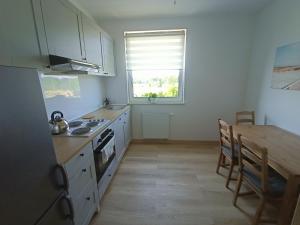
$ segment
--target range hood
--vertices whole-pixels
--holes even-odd
[[[100,73],[101,66],[95,64],[87,63],[82,61],[70,59],[68,58],[55,55],[49,55],[50,64],[50,68],[51,70],[66,74],[75,74],[73,73],[80,74],[94,74],[99,75]]]

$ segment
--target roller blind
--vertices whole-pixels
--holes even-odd
[[[182,30],[155,31],[139,32],[125,32],[126,56],[126,62],[127,70],[182,70],[184,67],[185,41],[186,30],[182,29]]]

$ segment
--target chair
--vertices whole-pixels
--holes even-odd
[[[240,191],[241,185],[244,182],[253,192],[257,194],[260,199],[260,202],[256,211],[253,221],[252,225],[256,225],[262,222],[277,222],[272,220],[262,220],[261,217],[265,205],[267,201],[275,202],[276,201],[281,201],[285,190],[286,182],[281,176],[272,169],[268,167],[268,152],[266,148],[263,148],[250,141],[250,140],[238,134],[239,152],[239,172],[238,181],[233,201],[234,206],[236,206],[238,196]]]
[[[247,124],[255,125],[255,112],[253,111],[243,111],[239,112],[236,112],[236,125],[240,125]]]
[[[238,165],[238,151],[233,137],[233,133],[232,126],[227,124],[226,122],[220,119],[218,121],[220,137],[220,153],[217,166],[216,172],[219,174],[220,167],[226,167],[225,163],[227,159],[229,162],[229,171],[228,176],[226,182],[226,186],[228,189],[230,181],[234,179],[231,178],[234,167]]]

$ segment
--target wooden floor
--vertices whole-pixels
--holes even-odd
[[[258,200],[255,196],[239,197],[238,204],[241,209],[233,207],[232,203],[233,193],[229,190],[225,188],[225,178],[215,173],[218,155],[217,146],[211,144],[195,145],[153,144],[133,144],[130,147],[116,175],[107,192],[101,205],[101,211],[94,218],[91,224],[94,225],[245,225],[250,224],[250,220],[249,216],[254,214]],[[269,206],[263,216],[271,217],[277,213],[277,209]],[[222,174],[226,174],[227,170],[221,169]],[[234,188],[235,180],[230,187]]]

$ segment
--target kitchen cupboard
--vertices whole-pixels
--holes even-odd
[[[106,32],[102,32],[102,36],[101,34],[102,40],[102,47],[103,65],[104,75],[107,76],[115,76],[115,71],[114,52],[114,47],[113,40]]]
[[[125,148],[127,148],[130,142],[131,138],[131,129],[130,122],[131,124],[130,117],[130,111],[126,111],[123,115],[124,119],[124,124],[123,128],[124,132],[124,140]]]
[[[26,67],[37,68],[44,70],[46,66],[49,66],[49,54],[55,55],[99,65],[101,68],[99,75],[111,76],[115,76],[115,70],[113,50],[113,41],[110,36],[106,33],[91,19],[84,14],[68,0],[11,0],[2,2],[0,9],[0,64],[2,65]]]
[[[123,128],[124,124],[124,120],[123,115],[120,115],[117,119],[113,124],[113,128],[115,133],[115,139],[116,157],[118,161],[120,161],[123,155],[122,153],[123,153],[125,147],[124,132]]]
[[[120,161],[122,158],[129,144],[131,138],[130,127],[130,111],[126,111],[117,118],[113,124],[113,128],[115,133],[115,143],[117,160]]]
[[[73,204],[74,212],[74,221],[75,225],[88,225],[93,215],[97,210],[99,203],[99,194],[97,186],[96,177],[95,167],[93,154],[92,143],[90,142],[76,155],[69,161],[64,166],[67,174],[68,184],[69,182],[68,192],[71,198]]]
[[[80,35],[80,11],[77,9],[70,3],[66,0],[41,0],[33,2],[39,5],[35,8],[41,7],[40,12],[36,12],[37,17],[35,18],[38,20],[42,20],[44,27],[38,26],[38,29],[44,30],[46,40],[48,49],[48,54],[56,55],[82,61],[84,57],[82,49],[82,39]],[[40,17],[37,16],[41,13]],[[40,37],[42,39],[45,37]],[[39,40],[43,42],[44,40]]]
[[[8,1],[1,1],[0,14],[0,64],[10,66],[31,67],[37,68],[47,64],[44,58],[40,57],[40,50],[36,33],[35,24],[33,13],[31,0],[10,0]]]
[[[100,66],[103,67],[102,56],[101,36],[101,32],[99,27],[92,21],[86,16],[83,14],[81,14],[83,37],[84,42],[85,58],[87,62],[95,64]]]

